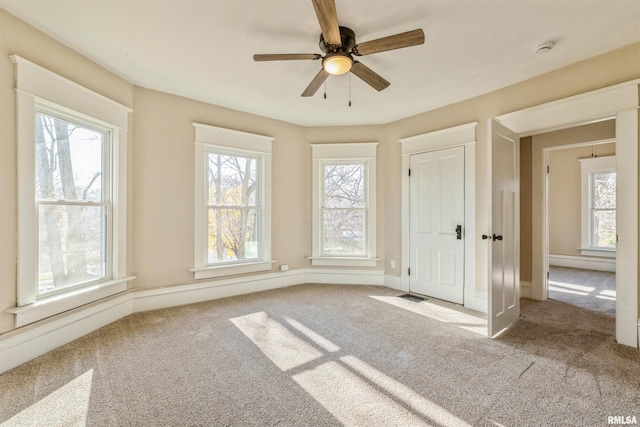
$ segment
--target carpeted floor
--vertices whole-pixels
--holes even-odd
[[[562,267],[549,266],[549,298],[610,315],[615,317],[616,301],[616,276],[614,272],[609,272]]]
[[[522,300],[522,316],[516,326],[492,341],[481,334],[486,324],[482,315],[434,300],[416,301],[398,297],[401,293],[387,288],[360,286],[304,285],[283,289],[132,315],[8,372],[0,375],[0,421],[3,426],[72,426],[318,426],[341,425],[378,426],[438,425],[443,426],[605,426],[609,416],[640,416],[640,350],[617,345],[613,339],[614,321],[610,316],[587,311],[556,301]]]

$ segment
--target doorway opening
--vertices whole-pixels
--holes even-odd
[[[540,229],[543,234],[541,241],[546,242],[544,265],[547,279],[544,297],[615,317],[616,307],[616,164],[615,119],[600,122],[534,135],[523,143],[530,146],[529,155],[522,153],[523,160],[529,162],[533,171],[542,169],[539,179],[539,192],[534,184],[528,191],[532,194],[531,207],[542,206],[543,222],[547,226]],[[531,256],[523,263],[531,265]],[[530,274],[530,269],[525,268],[524,274]],[[531,239],[522,241],[525,246]]]
[[[638,325],[638,145],[638,86],[640,79],[623,83],[498,116],[498,120],[523,138],[547,131],[569,128],[578,124],[595,123],[615,118],[615,130],[617,161],[617,177],[616,224],[617,232],[616,255],[616,273],[618,280],[616,287],[616,299],[615,331],[617,343],[637,348],[640,329]],[[543,241],[546,236],[542,231],[547,225],[544,219],[542,206],[533,206],[531,258],[532,259],[530,292],[533,299],[546,300],[548,283],[547,245]],[[532,171],[532,175],[543,174],[542,166]],[[532,179],[532,185],[541,186],[538,180]]]

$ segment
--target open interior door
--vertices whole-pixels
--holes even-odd
[[[519,315],[519,188],[519,136],[515,133],[494,120],[490,120],[491,172],[492,192],[490,245],[489,256],[490,260],[489,271],[489,313],[488,320],[489,336],[494,337],[515,322]]]

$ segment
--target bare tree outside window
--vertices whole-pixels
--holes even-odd
[[[106,269],[106,215],[108,207],[104,200],[103,166],[106,134],[42,113],[35,115],[36,201],[38,206],[39,222],[38,295],[96,280],[104,277]]]
[[[597,248],[616,248],[616,172],[607,172],[605,173],[596,173],[592,174],[592,227],[591,246]]]
[[[258,159],[250,156],[244,157],[211,152],[208,156],[208,264],[221,263],[242,260],[251,260],[259,258],[259,227],[261,211],[259,200]]]
[[[366,220],[365,179],[365,163],[350,164],[334,163],[324,163],[323,219],[323,253],[327,255],[364,255],[366,249],[365,234]]]

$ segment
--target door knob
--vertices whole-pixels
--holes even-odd
[[[503,240],[503,236],[501,235],[499,235],[493,234],[493,239],[494,241],[499,240],[499,241]]]
[[[456,234],[456,239],[461,240],[462,238],[462,225],[457,225],[455,230]]]
[[[491,240],[492,237],[488,235],[484,234],[483,233],[482,238],[483,240],[487,240],[487,239]]]

